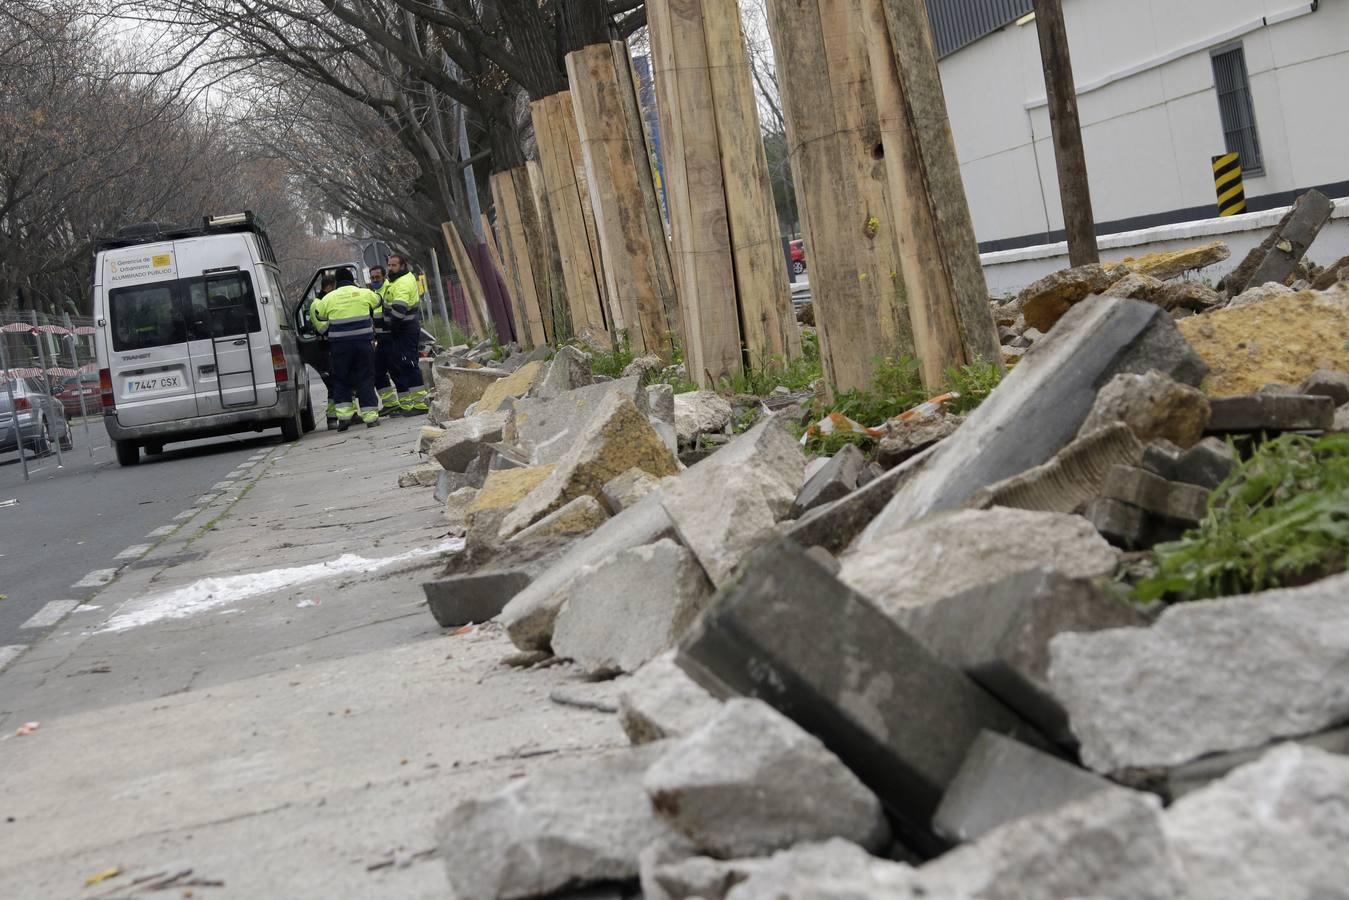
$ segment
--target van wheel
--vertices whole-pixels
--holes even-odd
[[[48,421],[44,417],[41,421],[41,431],[33,446],[33,454],[34,458],[47,455],[52,452],[52,442],[50,428]]]
[[[302,430],[305,434],[313,432],[316,428],[316,422],[312,400],[306,391],[306,398],[307,402],[301,413],[300,420]]]
[[[163,453],[163,444],[147,444],[144,448],[145,454],[148,456],[157,456]]]
[[[124,466],[133,466],[138,464],[140,460],[140,447],[135,441],[129,441],[119,440],[114,442],[116,455],[119,465]]]
[[[73,434],[73,430],[67,422],[65,435],[60,440],[60,448],[64,451],[68,451],[72,450],[74,446]]]
[[[299,410],[295,415],[281,422],[281,432],[284,440],[289,443],[300,440],[303,432],[302,425],[302,413]]]

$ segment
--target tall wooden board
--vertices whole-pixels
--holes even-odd
[[[527,185],[517,183],[517,196],[521,197],[522,207],[526,194],[532,200],[544,249],[540,255],[544,277],[539,280],[540,290],[546,289],[546,303],[541,295],[540,310],[547,339],[550,344],[559,344],[572,336],[561,258],[541,166],[535,159],[526,162]]]
[[[522,205],[516,188],[517,175],[527,182],[528,176],[524,166],[512,170],[496,173],[490,178],[499,234],[498,246],[504,266],[502,270],[509,281],[519,314],[518,329],[522,336],[522,345],[530,347],[541,346],[547,343],[541,312],[540,295],[535,258],[541,248],[539,243],[537,215],[534,211],[532,196]],[[525,217],[532,215],[536,241],[527,240]]]
[[[491,319],[487,311],[487,303],[482,283],[456,228],[453,223],[445,222],[441,226],[444,239],[453,264],[459,277],[460,286],[464,293],[470,321],[470,327],[477,337],[484,338],[493,331],[490,327]]]

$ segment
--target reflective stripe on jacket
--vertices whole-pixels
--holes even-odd
[[[310,320],[320,333],[325,333],[330,341],[341,340],[372,339],[374,335],[374,320],[381,315],[381,301],[379,295],[369,289],[351,285],[342,285],[313,303],[310,308]]]
[[[399,321],[409,318],[419,305],[420,293],[418,281],[415,275],[409,271],[402,274],[396,279],[386,281],[381,292],[387,316],[391,321]]]

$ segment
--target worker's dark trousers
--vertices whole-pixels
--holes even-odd
[[[351,406],[354,395],[362,410],[373,411],[377,409],[378,403],[372,380],[374,350],[369,337],[330,341],[330,367],[332,383],[332,398],[337,405],[339,418],[350,419],[354,411]]]
[[[400,359],[403,381],[399,382],[396,376],[395,382],[400,394],[423,387],[423,381],[419,361],[418,345],[420,336],[420,319],[418,314],[414,311],[405,319],[392,322],[391,327],[398,341],[398,352]]]
[[[397,339],[388,331],[376,333],[376,346],[373,360],[373,383],[377,392],[382,392],[392,384],[395,389],[399,388],[398,381],[400,374],[400,353]]]

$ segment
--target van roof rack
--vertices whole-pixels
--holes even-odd
[[[267,243],[266,230],[261,218],[248,209],[242,212],[203,217],[201,226],[188,226],[157,222],[138,223],[122,227],[112,236],[99,239],[95,244],[95,252],[169,240],[232,233],[253,233],[259,236],[263,243]]]

